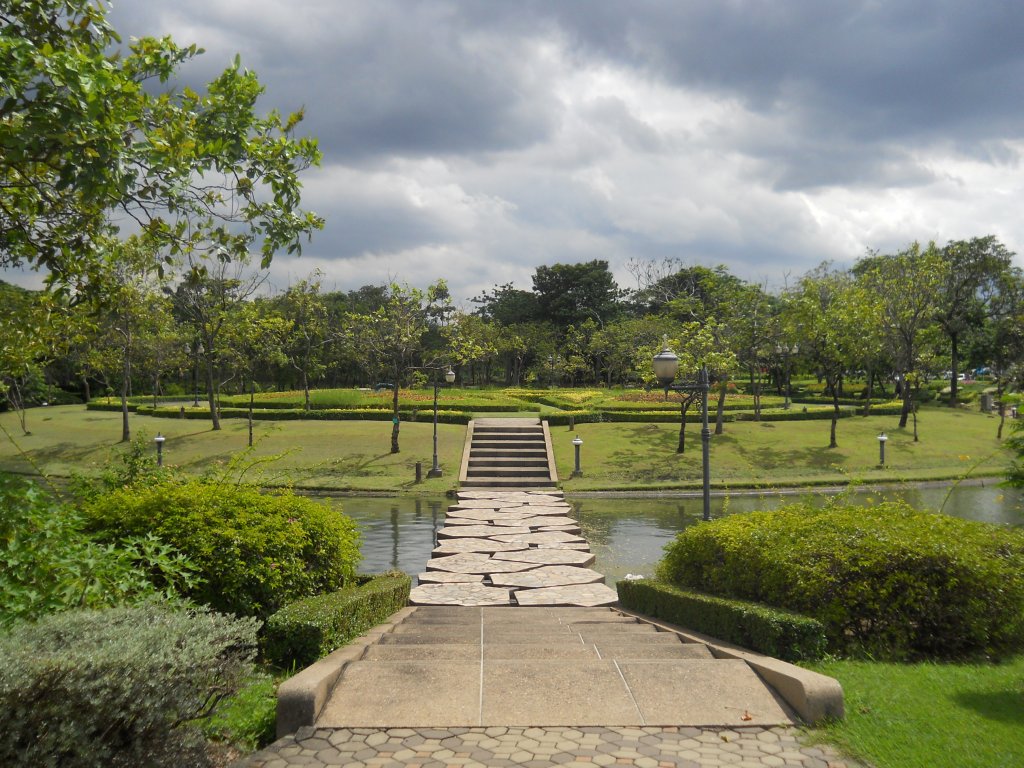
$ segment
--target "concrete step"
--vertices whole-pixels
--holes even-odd
[[[471,454],[469,462],[469,468],[504,467],[513,467],[517,466],[528,467],[542,467],[546,469],[548,465],[545,455],[534,458],[499,456],[491,457],[476,457]]]
[[[615,643],[597,642],[593,644],[600,658],[620,660],[691,659],[714,659],[708,647],[700,643],[659,644]]]
[[[527,478],[550,478],[547,467],[525,467],[519,466],[497,467],[483,467],[477,468],[471,466],[467,468],[467,477],[476,478],[482,476],[486,476],[498,478],[514,478],[518,477]]]
[[[521,443],[519,442],[543,442],[543,433],[539,431],[537,432],[504,432],[482,433],[474,432],[473,439],[473,443],[494,442]]]
[[[460,483],[461,487],[466,488],[498,488],[511,490],[512,489],[531,489],[529,490],[551,487],[551,483],[550,478],[533,481],[524,479],[489,477],[475,477],[468,478]]]
[[[744,660],[670,659],[665,660],[555,659],[486,659],[452,660],[442,659],[355,661],[348,664],[317,720],[319,727],[380,727],[569,726],[606,725],[751,727],[793,723],[793,716]]]

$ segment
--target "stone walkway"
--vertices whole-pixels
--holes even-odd
[[[638,766],[642,768],[716,768],[728,766],[743,768],[781,767],[806,768],[858,768],[860,764],[841,758],[827,747],[802,746],[797,729],[791,727],[710,729],[675,727],[491,727],[438,729],[416,728],[305,728],[237,764],[237,768],[287,768],[291,766],[399,766],[429,768],[448,766],[499,768],[506,766],[589,768],[596,766]]]
[[[409,599],[412,605],[495,606],[506,605],[553,606],[602,606],[615,604],[617,593],[605,584],[603,575],[589,568],[594,558],[576,520],[568,515],[570,507],[558,491],[523,490],[519,491],[465,490],[458,494],[457,502],[446,513],[445,527],[438,532],[438,544]]]

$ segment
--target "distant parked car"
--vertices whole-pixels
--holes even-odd
[[[373,388],[374,392],[379,392],[383,390],[392,390],[396,387],[391,383],[377,383]]]

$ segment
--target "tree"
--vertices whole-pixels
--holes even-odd
[[[903,401],[899,427],[905,429],[912,406],[912,383],[917,374],[921,354],[929,330],[934,327],[944,275],[942,257],[933,242],[923,249],[915,241],[907,248],[893,255],[872,255],[859,261],[854,267],[854,272],[864,289],[878,300],[884,337],[901,382]]]
[[[0,282],[0,390],[0,394],[17,412],[23,434],[29,435],[26,409],[32,396],[31,389],[43,380],[42,365],[51,356],[61,335],[60,309],[51,296],[26,290]]]
[[[850,273],[833,269],[827,264],[823,264],[803,277],[787,306],[787,319],[798,332],[801,341],[801,353],[814,363],[825,379],[833,400],[829,448],[837,448],[837,424],[840,414],[839,394],[841,377],[857,358],[859,348],[870,322],[871,305],[861,286],[857,285]]]
[[[176,314],[189,328],[190,334],[196,342],[201,343],[209,406],[213,430],[221,430],[219,411],[219,380],[215,381],[215,372],[228,355],[224,348],[222,334],[233,313],[259,289],[265,279],[265,272],[247,272],[245,262],[218,261],[212,264],[209,270],[189,270],[173,293],[173,302]]]
[[[315,141],[291,136],[303,114],[256,116],[254,106],[263,89],[255,75],[242,69],[237,59],[200,94],[187,87],[163,90],[181,65],[202,52],[196,46],[178,47],[170,38],[134,40],[127,51],[114,52],[120,38],[108,22],[106,4],[88,0],[9,0],[0,11],[0,232],[0,266],[25,265],[48,270],[51,283],[87,287],[99,268],[99,243],[117,229],[109,213],[114,212],[137,225],[170,264],[179,255],[209,253],[221,258],[243,258],[258,248],[266,264],[278,249],[300,252],[302,239],[323,225],[316,215],[300,210],[299,172],[321,159]]]
[[[346,317],[345,340],[369,376],[386,375],[392,386],[393,424],[391,435],[391,453],[399,453],[400,418],[399,413],[399,388],[408,371],[423,348],[423,340],[428,328],[428,320],[447,291],[443,281],[438,281],[425,291],[396,284],[390,284],[385,303],[377,309],[366,313],[349,313]]]
[[[473,298],[472,302],[480,305],[475,313],[487,320],[506,326],[532,322],[541,319],[541,311],[536,294],[515,288],[511,282],[496,287],[489,293],[485,291],[479,296]]]
[[[329,329],[327,306],[320,292],[320,280],[307,279],[291,286],[277,302],[283,316],[290,323],[290,330],[283,350],[290,365],[299,373],[304,394],[304,406],[306,411],[310,410],[309,382],[311,378],[318,379],[325,370],[323,359],[326,346],[336,339]]]
[[[944,263],[943,276],[938,293],[936,318],[939,325],[950,341],[951,363],[951,392],[949,405],[954,408],[957,404],[962,337],[971,329],[981,324],[991,315],[993,302],[997,297],[1011,267],[1013,255],[993,235],[964,241],[950,241],[940,252]]]
[[[571,325],[578,325],[591,318],[605,323],[617,313],[620,292],[609,269],[608,261],[595,260],[590,262],[573,264],[559,264],[537,267],[533,279],[533,286],[541,316],[552,322],[562,331]]]

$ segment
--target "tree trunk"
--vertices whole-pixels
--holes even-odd
[[[253,420],[254,398],[254,378],[250,374],[249,387],[248,424],[248,446],[252,448],[253,442]]]
[[[906,428],[911,409],[912,399],[912,395],[909,383],[904,376],[900,383],[901,387],[901,392],[903,400],[899,424],[899,428]]]
[[[839,418],[840,410],[838,390],[838,381],[832,388],[833,396],[833,412],[831,421],[830,440],[829,448],[838,448],[837,437],[837,423]]]
[[[950,395],[949,406],[955,408],[957,404],[958,396],[959,368],[958,333],[950,333],[951,349],[951,370]]]
[[[82,376],[84,399],[87,404],[91,398],[91,393],[89,381],[87,376]]]
[[[997,430],[997,440],[1001,440],[1005,421],[1005,413],[1006,409],[1003,400],[1003,389],[1002,382],[997,379],[997,399],[1000,419]]]
[[[212,357],[208,357],[206,361],[206,380],[208,392],[207,396],[211,415],[212,426],[212,430],[217,431],[221,430],[220,417],[215,396],[214,385],[214,375]]]
[[[301,372],[304,395],[305,411],[310,412],[310,393],[306,368],[303,368]]]
[[[130,431],[128,407],[127,402],[130,373],[130,364],[126,351],[122,369],[121,403],[122,419],[122,433],[121,442],[130,442],[131,436]]]
[[[391,445],[390,452],[395,454],[400,452],[399,441],[400,422],[399,411],[399,386],[398,377],[396,374],[393,389],[393,424],[391,436]]]
[[[719,435],[723,434],[724,428],[724,408],[727,391],[727,381],[723,380],[719,386],[719,393],[716,412],[716,424],[714,434]]]
[[[870,412],[873,394],[874,372],[869,367],[867,379],[868,383],[867,386],[866,401],[864,409],[863,416],[866,417],[870,415]]]

